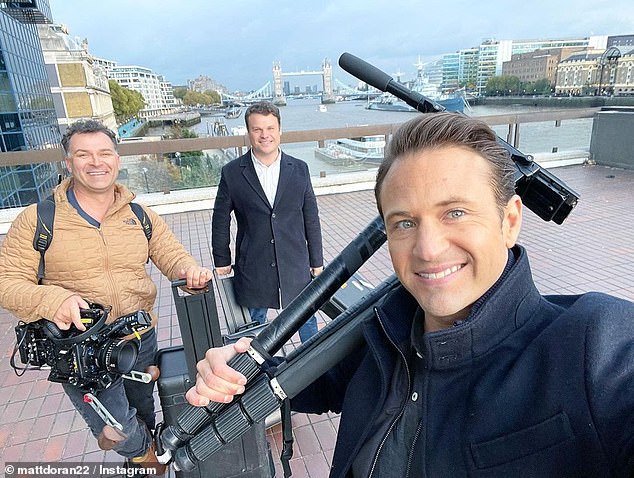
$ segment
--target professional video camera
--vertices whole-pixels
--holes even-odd
[[[10,363],[17,375],[21,371],[49,366],[50,370],[48,380],[53,382],[70,383],[85,392],[91,393],[108,388],[117,378],[132,371],[138,355],[138,344],[136,340],[126,340],[124,337],[134,334],[140,339],[139,331],[151,326],[151,317],[143,310],[119,318],[110,324],[105,324],[111,308],[90,302],[88,309],[81,309],[81,319],[87,330],[81,331],[73,325],[67,330],[61,330],[51,321],[43,319],[30,323],[20,322],[15,328],[17,343]],[[15,366],[15,352],[19,351],[20,361],[27,366],[23,368]]]

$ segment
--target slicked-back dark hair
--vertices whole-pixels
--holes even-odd
[[[276,117],[278,121],[278,126],[282,127],[281,126],[281,116],[279,108],[272,103],[267,101],[263,101],[252,104],[248,107],[244,115],[245,123],[248,131],[249,125],[248,121],[249,117],[253,114],[272,115]]]
[[[97,133],[102,133],[110,138],[114,146],[115,151],[117,151],[117,139],[115,133],[98,120],[90,119],[79,120],[70,125],[62,137],[61,143],[67,157],[70,155],[70,141],[73,136],[78,134]]]
[[[498,207],[501,212],[515,192],[514,173],[515,169],[509,153],[502,145],[497,142],[497,135],[487,124],[480,120],[456,113],[430,113],[421,114],[401,125],[393,135],[386,148],[384,160],[378,169],[375,188],[375,197],[379,213],[383,218],[383,213],[380,201],[381,190],[386,176],[394,163],[408,154],[450,146],[455,146],[467,148],[478,154],[490,163],[491,171],[491,183]]]

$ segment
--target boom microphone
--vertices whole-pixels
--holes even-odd
[[[357,78],[378,89],[381,91],[390,93],[399,98],[404,100],[407,104],[419,111],[425,113],[432,113],[444,111],[445,107],[425,96],[410,90],[382,71],[357,57],[347,52],[340,55],[339,62],[340,67]]]
[[[536,163],[531,156],[522,153],[498,136],[497,141],[508,151],[516,169],[514,176],[516,193],[522,198],[523,204],[544,220],[561,224],[568,216],[577,203],[580,195],[551,173]],[[444,107],[393,80],[390,76],[373,66],[346,51],[339,59],[339,65],[345,70],[359,79],[379,89],[390,93],[402,100],[422,113],[431,113],[443,111]]]

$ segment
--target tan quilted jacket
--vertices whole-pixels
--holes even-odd
[[[152,311],[156,295],[156,287],[145,269],[148,256],[161,272],[171,280],[178,278],[181,269],[197,263],[177,240],[165,222],[154,212],[145,208],[153,226],[152,238],[148,243],[140,224],[129,205],[135,195],[117,183],[115,201],[98,229],[84,220],[67,200],[66,192],[72,181],[69,177],[55,189],[56,210],[53,239],[45,255],[45,277],[41,286],[36,283],[40,254],[32,246],[36,222],[36,204],[30,205],[21,212],[12,224],[0,249],[0,305],[25,322],[52,317],[63,301],[73,294],[78,294],[89,301],[112,306],[109,321],[138,310]],[[156,325],[156,315],[152,313],[153,324]]]

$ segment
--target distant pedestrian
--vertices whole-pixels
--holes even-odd
[[[231,272],[230,230],[231,212],[235,213],[237,228],[234,286],[237,302],[249,309],[252,320],[265,324],[268,308],[285,308],[311,280],[311,275],[318,275],[323,269],[322,239],[317,204],[306,163],[280,151],[281,121],[279,109],[269,101],[252,104],[245,112],[245,121],[251,145],[251,150],[223,167],[212,217],[212,245],[214,262],[218,274],[225,275]],[[303,342],[317,332],[316,318],[312,316],[299,330],[300,338]]]

